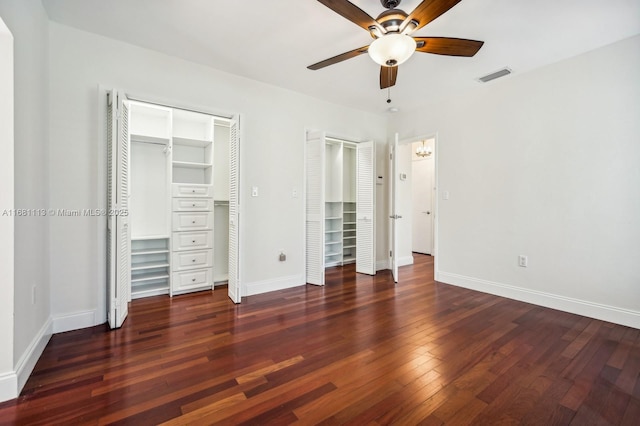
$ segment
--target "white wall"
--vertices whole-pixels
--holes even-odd
[[[2,0],[0,4],[0,14],[14,36],[14,139],[14,171],[15,209],[46,209],[48,205],[48,40],[48,19],[40,1],[36,0],[14,1]],[[14,368],[18,377],[18,389],[22,387],[50,336],[49,264],[48,251],[48,216],[29,216],[15,217],[14,229],[15,233],[14,258],[14,330],[13,352]],[[32,298],[35,291],[35,304]],[[3,150],[3,157],[8,154]],[[8,296],[3,291],[3,298]]]
[[[14,309],[14,220],[12,215],[5,213],[14,207],[14,169],[13,80],[13,38],[11,33],[0,16],[0,150],[3,154],[0,158],[0,236],[0,294],[4,295],[0,299],[0,342],[3,342],[0,351],[0,402],[14,397],[17,387],[17,381],[14,371],[13,353],[14,327],[13,313]]]
[[[450,201],[439,200],[438,280],[618,322],[640,328],[640,202],[640,119],[640,35],[609,46],[521,75],[516,74],[482,86],[472,93],[397,116],[391,126],[405,138],[415,135],[438,133],[438,165],[439,191],[450,191]],[[521,254],[529,256],[529,267],[517,267],[517,256]]]
[[[264,84],[213,70],[206,67],[113,40],[80,31],[50,22],[51,200],[51,207],[73,209],[94,208],[104,201],[103,179],[97,172],[101,152],[98,122],[98,85],[123,88],[133,92],[221,112],[242,114],[241,152],[243,165],[241,177],[241,242],[242,282],[257,290],[304,283],[303,241],[304,129],[323,129],[333,134],[348,135],[355,139],[373,139],[384,145],[387,125],[386,117],[353,110]],[[50,242],[54,329],[74,328],[104,321],[104,252],[99,230],[103,225],[103,218],[72,217],[52,219]],[[249,197],[251,186],[259,186],[259,198]],[[280,250],[287,252],[287,262],[277,261]],[[299,198],[291,198],[294,186],[298,190]]]

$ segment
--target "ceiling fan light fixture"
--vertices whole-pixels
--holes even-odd
[[[415,51],[416,47],[416,43],[414,39],[407,35],[395,33],[391,33],[383,36],[373,41],[368,49],[368,53],[373,60],[380,65],[385,66],[397,66],[408,60]]]

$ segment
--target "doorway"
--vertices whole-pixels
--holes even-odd
[[[390,196],[389,245],[390,265],[395,282],[399,281],[399,267],[413,264],[413,253],[435,255],[437,248],[436,199],[435,195],[436,181],[436,136],[432,135],[412,138],[400,141],[397,133],[390,147],[390,167],[391,175]]]
[[[412,179],[411,177],[412,231],[411,230],[412,239],[412,244],[411,251],[414,253],[433,255],[433,228],[434,220],[433,205],[435,186],[435,171],[434,152],[435,138],[430,138],[412,143],[411,158]]]

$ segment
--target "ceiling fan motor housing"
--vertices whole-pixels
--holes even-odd
[[[385,8],[390,9],[396,8],[401,2],[401,0],[381,0],[381,3]]]

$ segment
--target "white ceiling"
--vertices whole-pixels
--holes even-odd
[[[317,97],[332,102],[374,112],[387,111],[387,91],[379,89],[379,68],[366,54],[317,71],[308,70],[306,66],[336,55],[369,44],[372,40],[368,32],[335,13],[315,0],[41,0],[53,21],[206,65],[221,70]],[[443,36],[481,40],[486,43],[474,58],[461,58],[417,53],[399,68],[397,83],[391,90],[392,105],[404,111],[417,107],[425,102],[478,87],[477,78],[507,66],[520,73],[588,51],[640,33],[640,0],[463,0],[442,16],[413,34],[419,36]],[[374,17],[384,10],[379,0],[353,0],[352,2]],[[403,0],[400,7],[409,14],[421,0]]]

